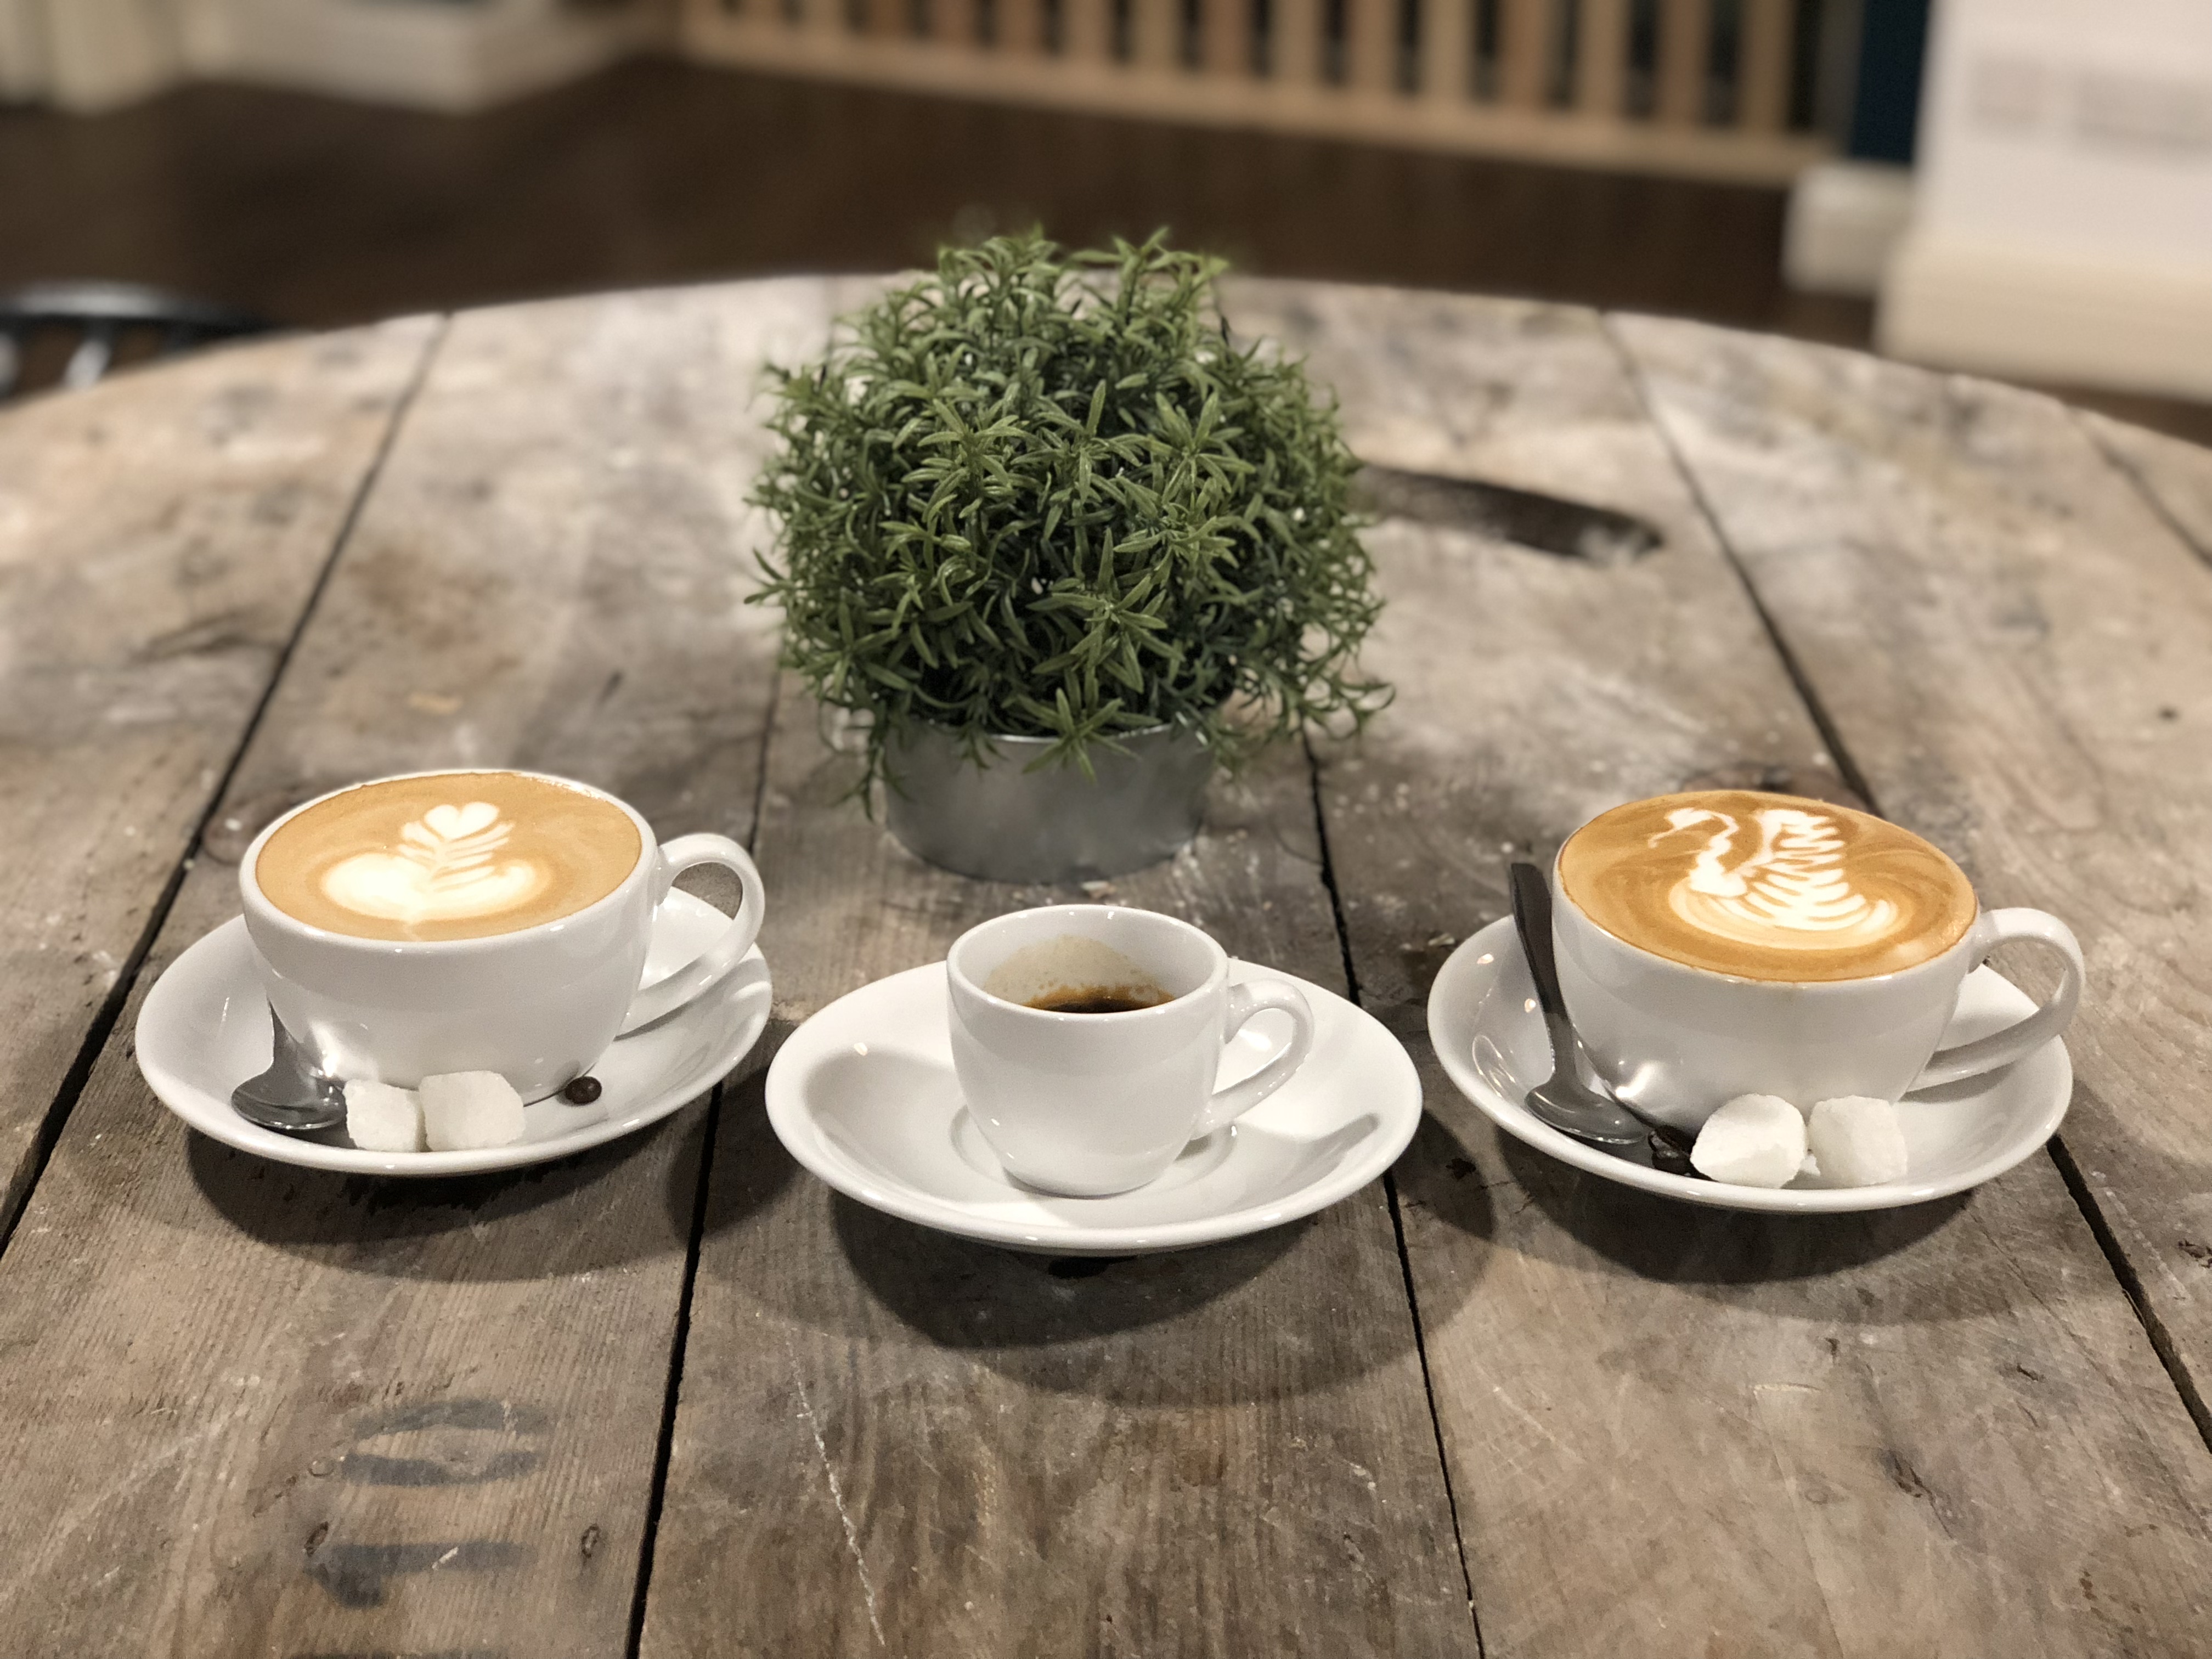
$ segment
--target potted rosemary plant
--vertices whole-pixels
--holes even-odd
[[[1170,854],[1197,831],[1208,772],[1313,723],[1356,724],[1388,698],[1386,689],[1358,675],[1355,654],[1380,608],[1349,495],[1358,464],[1298,366],[1232,341],[1212,302],[1222,262],[1148,242],[1069,256],[1035,233],[941,252],[938,270],[851,318],[821,362],[775,375],[772,428],[782,441],[754,492],[780,526],[760,599],[784,607],[785,659],[823,704],[866,717],[866,786],[883,779],[891,831],[922,857],[970,874],[1037,882],[1109,876]]]

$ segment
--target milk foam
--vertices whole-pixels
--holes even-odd
[[[319,888],[332,902],[357,915],[409,923],[490,917],[526,903],[550,885],[552,873],[541,864],[525,858],[498,859],[499,851],[514,837],[516,826],[491,803],[477,800],[459,804],[441,803],[402,826],[395,848],[357,854],[333,866],[322,877]]]
[[[1789,950],[1829,950],[1877,944],[1901,926],[1900,909],[1887,898],[1871,898],[1854,889],[1844,869],[1845,844],[1834,817],[1794,808],[1765,807],[1749,814],[1749,826],[1731,813],[1691,805],[1668,813],[1668,829],[1649,838],[1655,849],[1690,831],[1701,830],[1705,840],[1690,870],[1668,892],[1669,908],[1686,923],[1702,931],[1746,944]],[[1741,839],[1747,850],[1730,862]]]
[[[510,771],[428,773],[359,785],[305,807],[272,831],[256,859],[253,878],[267,901],[297,921],[340,933],[370,939],[430,942],[484,937],[556,921],[611,894],[632,874],[647,848],[633,820],[621,805],[562,781]]]
[[[1833,981],[1898,972],[1942,952],[1965,935],[1978,910],[1970,882],[1942,851],[1893,824],[1848,807],[1764,792],[1718,789],[1666,796],[1617,805],[1582,826],[1561,850],[1558,870],[1563,894],[1601,928],[1632,945],[1684,963],[1734,975],[1796,982]]]

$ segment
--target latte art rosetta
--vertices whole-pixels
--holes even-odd
[[[258,855],[253,876],[268,900],[295,919],[336,933],[380,939],[432,941],[484,937],[554,921],[609,896],[636,869],[644,844],[633,819],[614,802],[560,780],[512,772],[486,771],[421,775],[363,784],[309,805],[273,831]]]
[[[1599,816],[1571,837],[1559,855],[1559,875],[1564,893],[1596,924],[1629,944],[1690,965],[1749,978],[1815,981],[1893,973],[1942,953],[1963,937],[1978,911],[1971,884],[1942,851],[1894,825],[1846,807],[1751,791],[1709,791],[1629,803]]]
[[[398,845],[393,851],[357,854],[334,865],[321,878],[321,890],[335,904],[363,915],[410,922],[487,916],[517,908],[546,888],[551,872],[529,859],[499,859],[500,849],[514,836],[515,827],[491,802],[471,801],[460,805],[441,803],[401,827]]]

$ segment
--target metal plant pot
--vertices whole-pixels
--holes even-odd
[[[1193,839],[1200,826],[1212,755],[1188,732],[1166,725],[1116,738],[1127,753],[1092,748],[1092,777],[1073,764],[1024,769],[1050,748],[1052,738],[994,736],[982,767],[966,757],[955,734],[941,726],[915,722],[892,736],[887,752],[885,804],[890,830],[904,846],[930,863],[967,875],[1011,882],[1059,884],[1097,879],[1131,872],[1170,857]]]

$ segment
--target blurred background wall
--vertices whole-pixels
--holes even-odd
[[[1680,313],[2045,380],[2130,415],[2212,438],[2212,7],[2199,0],[1941,0],[1933,29],[1923,0],[0,0],[0,285],[86,276],[179,287],[303,325],[579,289],[788,270],[890,269],[927,258],[939,241],[1033,222],[1072,242],[1160,226],[1266,272],[1480,289]]]

